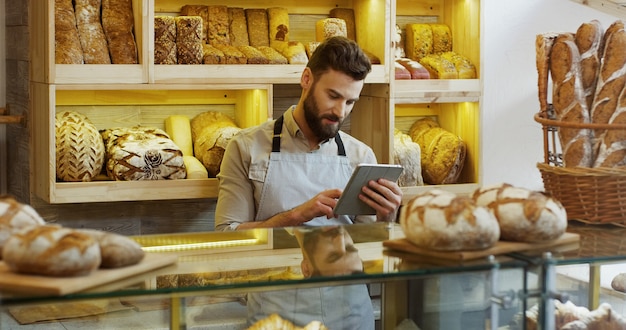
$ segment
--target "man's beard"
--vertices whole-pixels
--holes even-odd
[[[318,117],[319,109],[313,95],[314,93],[314,86],[304,102],[304,113],[306,122],[313,133],[318,137],[318,141],[321,142],[334,137],[340,129],[342,122],[337,116],[330,114]],[[338,122],[337,124],[323,125],[322,123],[322,119],[326,119]]]

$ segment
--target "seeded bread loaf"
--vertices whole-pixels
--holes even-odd
[[[269,22],[267,13],[266,9],[262,8],[246,8],[245,11],[247,23],[247,27],[249,40],[249,45],[256,47],[261,46],[270,46],[269,31]]]
[[[258,49],[252,46],[240,46],[235,48],[242,52],[247,59],[247,64],[269,64],[270,61],[268,57],[262,52]]]
[[[440,54],[452,51],[452,35],[449,27],[445,24],[441,24],[431,23],[430,27],[432,31],[432,52],[435,54]]]
[[[207,37],[208,43],[213,45],[218,44],[224,44],[228,45],[232,43],[230,42],[229,29],[229,19],[227,6],[223,5],[209,5],[208,8],[208,18]]]
[[[350,39],[356,41],[356,29],[354,9],[350,8],[341,8],[335,7],[330,10],[329,17],[334,18],[342,19],[345,23],[346,27],[346,36]]]
[[[250,45],[249,40],[247,24],[246,16],[245,12],[243,8],[235,7],[228,7],[227,11],[228,11],[229,36],[230,44],[233,46],[243,46]]]
[[[406,29],[405,48],[406,56],[411,59],[419,61],[424,57],[432,53],[433,53],[433,33],[430,25],[425,23],[415,23],[413,24],[407,24]]]
[[[271,47],[267,46],[260,46],[256,48],[263,53],[269,60],[269,64],[288,64],[288,59],[275,49]]]
[[[323,18],[325,19],[318,20],[315,25],[316,39],[315,41],[322,42],[330,37],[339,36],[347,37],[347,30],[346,23],[343,19],[337,18]]]
[[[423,57],[418,62],[427,69],[431,79],[458,79],[459,75],[455,65],[447,59],[441,55],[434,54],[430,54]]]
[[[204,43],[208,43],[209,39],[208,38],[209,16],[208,7],[207,5],[190,5],[188,4],[181,7],[180,16],[196,16],[200,17],[202,22],[202,26],[201,30],[202,40]]]
[[[247,59],[244,53],[242,52],[236,47],[229,45],[220,44],[216,44],[215,47],[223,52],[225,61],[223,62],[226,64],[247,64]]]
[[[466,57],[462,55],[452,51],[448,51],[440,54],[445,59],[449,61],[454,65],[457,72],[457,79],[474,79],[477,77],[475,65]]]

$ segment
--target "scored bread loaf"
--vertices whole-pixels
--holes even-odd
[[[101,258],[100,268],[119,268],[134,265],[140,262],[144,258],[145,253],[142,249],[141,245],[129,237],[115,233],[92,229],[77,229],[78,232],[88,235],[96,241],[99,247]]]
[[[260,8],[247,8],[243,11],[245,11],[249,41],[249,45],[256,47],[261,46],[270,46],[269,31],[269,22],[267,13],[266,9]]]
[[[98,130],[86,116],[80,113],[72,111],[63,111],[55,114],[55,139],[56,161],[56,177],[62,181],[77,182],[84,182],[91,181],[101,172],[105,159],[105,149],[103,140]]]
[[[502,183],[482,187],[475,190],[472,196],[478,205],[488,207],[494,214],[500,226],[500,237],[504,240],[523,242],[543,242],[557,239],[566,231],[568,218],[564,206],[556,199],[541,192],[513,186],[509,184]]]
[[[592,123],[626,124],[626,100],[623,96],[626,91],[626,51],[626,33],[623,21],[615,21],[606,31],[604,37],[604,49],[593,105],[591,111]],[[613,167],[626,165],[626,134],[623,130],[613,129],[596,130],[594,137],[598,143],[596,158],[593,167]]]
[[[101,22],[101,0],[75,0],[75,14],[77,27],[85,64],[110,64],[111,62],[106,39]]]
[[[345,23],[346,27],[346,37],[356,42],[356,29],[354,9],[350,8],[345,8],[335,7],[330,10],[329,17],[334,18],[342,19]]]
[[[155,37],[154,46],[154,64],[177,64],[176,34],[177,34],[175,17],[170,16],[154,16],[154,33]]]
[[[132,5],[132,0],[102,0],[102,11],[101,15],[102,25],[107,42],[111,63],[116,64],[138,64],[138,53],[134,33],[134,17]]]
[[[410,129],[409,134],[413,140],[420,145],[421,153],[421,163],[424,182],[431,184],[443,184],[456,183],[463,170],[466,154],[466,147],[465,143],[461,138],[449,131],[442,128],[433,120],[429,118],[423,118],[413,123]]]
[[[200,17],[202,22],[202,26],[201,30],[202,40],[204,43],[208,43],[208,38],[209,14],[207,5],[192,5],[188,4],[182,6],[180,12],[180,16],[196,16]]]
[[[44,219],[29,205],[18,202],[14,197],[7,195],[0,195],[0,259],[2,259],[3,247],[5,243],[13,233],[24,228],[29,227],[44,225],[45,223]]]
[[[101,132],[105,143],[106,155],[106,170],[109,177],[114,180],[122,181],[145,180],[182,179],[186,178],[186,171],[184,165],[182,152],[163,130],[152,127],[134,126],[136,127],[126,127],[110,128]]]
[[[83,64],[83,55],[76,23],[76,18],[73,5],[72,0],[55,0],[55,64]]]
[[[584,93],[580,68],[580,54],[571,34],[561,34],[555,41],[551,51],[550,60],[550,71],[553,83],[553,106],[558,120],[566,122],[583,123],[589,123],[591,120]],[[594,159],[592,141],[592,133],[590,129],[584,128],[567,128],[561,127],[558,132],[559,137],[563,152],[563,163],[565,167],[591,167]]]
[[[202,64],[203,59],[202,22],[202,18],[199,16],[178,16],[175,18],[176,24],[176,42],[177,64]]]
[[[280,48],[285,43],[289,41],[289,34],[290,30],[288,10],[282,7],[272,7],[267,9],[268,19],[268,24],[269,38],[270,46],[274,48]]]
[[[237,7],[228,7],[227,10],[228,14],[229,34],[229,38],[231,46],[242,46],[249,45],[249,39],[247,27],[247,22],[245,12],[243,8]]]
[[[324,18],[316,22],[315,29],[316,42],[322,42],[330,37],[339,36],[347,37],[347,30],[346,23],[343,19],[337,18]]]
[[[101,260],[100,250],[97,242],[90,236],[71,229],[53,225],[42,225],[33,227],[27,227],[14,233],[6,242],[3,249],[3,260],[13,272],[40,275],[66,277],[87,275],[99,267]]]
[[[202,163],[207,169],[210,176],[215,177],[219,172],[223,155],[227,145],[234,135],[238,133],[240,129],[230,117],[220,112],[212,111],[209,111],[196,115],[191,121],[192,138],[194,143],[194,154]]]
[[[409,186],[416,186],[424,184],[422,176],[421,163],[421,157],[420,146],[412,140],[410,136],[395,128],[394,133],[394,151],[393,149],[394,164],[402,165],[404,169],[398,180],[398,185],[402,187]]]
[[[401,208],[400,217],[400,225],[407,239],[417,246],[428,249],[444,251],[479,250],[489,248],[497,242],[500,236],[500,229],[496,218],[486,207],[477,205],[471,197],[457,195],[453,193],[439,189],[433,189],[417,195],[410,200]]]

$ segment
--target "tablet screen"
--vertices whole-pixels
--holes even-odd
[[[333,212],[338,215],[371,215],[376,213],[375,210],[359,199],[358,195],[361,193],[361,189],[371,180],[377,180],[381,177],[391,181],[397,181],[403,170],[403,167],[399,165],[383,164],[359,164],[353,172],[351,177],[343,191]]]

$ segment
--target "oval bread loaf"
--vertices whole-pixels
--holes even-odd
[[[194,147],[194,154],[202,163],[208,171],[209,176],[216,177],[219,171],[223,155],[227,145],[234,136],[241,130],[230,117],[220,112],[210,111],[196,115],[191,121],[191,128]]]
[[[525,242],[538,242],[556,239],[564,233],[567,227],[567,216],[565,208],[558,200],[541,192],[533,191],[504,183],[495,185],[482,187],[476,190],[473,195],[477,205],[484,206],[490,208],[498,220],[500,226],[502,239],[507,240]]]
[[[40,216],[30,205],[20,203],[12,197],[7,195],[2,195],[0,198],[0,260],[2,256],[3,247],[5,243],[13,233],[23,228],[34,226],[44,225],[45,221]]]
[[[394,132],[394,163],[397,164],[402,165],[404,169],[398,181],[398,185],[402,187],[423,185],[424,184],[422,176],[421,163],[420,148],[419,144],[413,142],[410,136],[397,129]]]
[[[92,237],[99,244],[101,257],[100,268],[116,268],[130,266],[138,263],[144,258],[145,254],[141,247],[141,245],[132,239],[126,236],[114,233],[91,229],[80,229],[79,231]]]
[[[97,242],[90,236],[72,229],[51,225],[44,225],[33,227],[28,227],[13,234],[7,241],[3,250],[3,259],[13,272],[51,276],[80,276],[87,275],[99,267],[101,260],[100,249]]]
[[[469,197],[456,195],[456,194],[438,189],[433,189],[412,198],[401,210],[400,223],[407,240],[420,247],[436,250],[446,251],[479,250],[488,248],[497,242],[500,236],[500,230],[495,216],[485,207],[479,206]]]
[[[105,148],[103,140],[98,130],[86,116],[77,112],[71,111],[64,111],[56,114],[55,118],[56,162],[56,176],[61,180],[71,182],[81,182],[92,181],[101,171],[104,163],[105,155]]]

